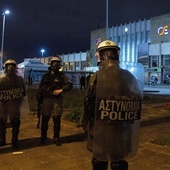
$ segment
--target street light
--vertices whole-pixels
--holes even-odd
[[[106,39],[109,39],[108,26],[108,0],[106,0]]]
[[[2,33],[2,37],[1,50],[1,63],[0,67],[1,65],[1,71],[3,67],[3,52],[4,42],[4,38],[5,24],[5,16],[9,14],[10,12],[11,11],[7,10],[3,13],[2,12],[3,18],[3,22]]]
[[[43,49],[41,49],[42,56],[43,58],[43,53],[46,51]]]

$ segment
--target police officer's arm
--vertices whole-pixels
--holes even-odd
[[[42,78],[40,83],[39,86],[38,93],[37,91],[37,95],[36,98],[37,96],[37,101],[40,102],[42,102],[43,98],[42,95],[43,97],[44,93],[46,93],[50,87],[49,82],[48,74],[45,74]]]
[[[63,92],[67,92],[71,90],[73,88],[73,84],[72,83],[69,79],[65,74],[62,75],[63,83],[61,89],[54,90],[53,93],[55,95],[57,95]]]

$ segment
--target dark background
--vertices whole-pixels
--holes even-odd
[[[4,47],[4,55],[8,58],[14,58],[18,62],[22,62],[24,58],[41,57],[42,53],[40,51],[43,47],[46,51],[43,56],[49,56],[57,54],[65,54],[82,51],[83,52],[90,49],[90,33],[94,30],[106,27],[106,0],[0,0],[0,12],[3,13],[5,9],[9,9],[11,13],[6,16]],[[156,16],[162,15],[170,13],[170,0],[109,0],[109,26],[114,26],[127,23],[150,18]],[[0,21],[0,34],[2,34],[2,15]]]

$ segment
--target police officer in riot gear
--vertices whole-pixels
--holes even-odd
[[[89,84],[85,98],[84,105],[84,111],[83,122],[88,135],[87,140],[87,147],[93,154],[92,162],[93,170],[107,170],[108,166],[108,161],[111,161],[110,166],[112,170],[128,170],[128,163],[124,159],[128,155],[129,149],[129,141],[125,144],[124,138],[130,134],[131,127],[131,122],[133,125],[133,120],[124,121],[127,119],[131,119],[130,115],[125,118],[124,113],[119,117],[115,115],[122,112],[119,111],[120,105],[115,108],[115,103],[123,103],[123,100],[130,100],[134,100],[138,99],[141,100],[141,96],[136,79],[130,72],[124,70],[119,67],[119,57],[120,49],[115,42],[109,40],[105,40],[99,44],[96,51],[99,68],[99,71],[94,74],[90,79]],[[140,114],[140,106],[141,102],[139,100],[139,107],[133,108],[136,112]],[[130,129],[129,131],[125,132],[125,127]],[[109,104],[113,106],[109,107]],[[124,76],[126,76],[124,81]]]
[[[2,146],[6,145],[6,125],[9,118],[12,128],[12,145],[14,149],[18,149],[18,138],[20,123],[20,107],[23,100],[23,97],[26,96],[24,81],[22,77],[17,75],[17,65],[15,61],[16,60],[10,59],[5,62],[5,63],[3,67],[5,75],[1,77],[0,78],[0,146]]]
[[[63,92],[67,92],[71,90],[72,88],[72,84],[69,79],[63,72],[59,71],[62,65],[61,66],[61,61],[59,57],[57,56],[51,59],[50,63],[49,72],[44,75],[41,81],[39,86],[39,90],[37,95],[38,97],[38,101],[42,101],[42,107],[41,112],[42,116],[41,127],[41,134],[40,143],[43,145],[47,137],[48,124],[50,117],[52,117],[54,125],[53,130],[54,128],[54,134],[53,139],[54,137],[54,143],[58,146],[62,145],[61,144],[60,137],[60,131],[61,125],[60,125],[62,113],[63,112],[62,101],[63,100],[62,95]]]

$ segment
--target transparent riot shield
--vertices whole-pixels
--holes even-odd
[[[99,71],[97,75],[96,101],[95,116],[94,130],[93,151],[94,157],[100,160],[117,160],[126,158],[131,157],[135,155],[138,149],[139,136],[140,124],[141,110],[141,106],[143,94],[143,89],[144,69],[142,65],[138,63],[122,63],[122,64],[117,61],[105,61],[100,64]]]

